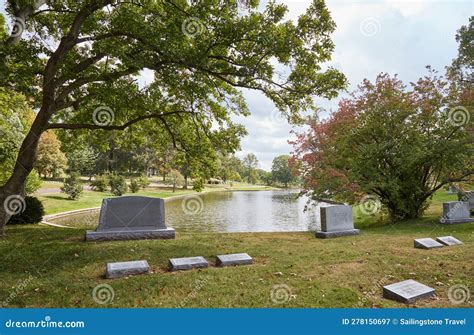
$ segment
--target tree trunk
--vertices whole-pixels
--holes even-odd
[[[188,177],[186,174],[184,177],[185,182],[184,183],[183,190],[187,190],[188,188]]]
[[[46,128],[49,117],[49,112],[43,109],[38,112],[37,116],[32,125],[30,130],[23,141],[20,149],[18,155],[12,174],[5,184],[0,187],[0,236],[5,236],[5,226],[11,216],[11,212],[9,213],[6,209],[9,203],[13,198],[10,196],[18,196],[24,200],[26,179],[32,170],[35,162],[37,149],[40,137]]]

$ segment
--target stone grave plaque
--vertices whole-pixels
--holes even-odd
[[[112,279],[113,278],[118,278],[131,275],[143,274],[149,272],[149,266],[147,260],[143,260],[139,261],[118,262],[114,263],[107,263],[106,272],[106,278]]]
[[[217,256],[216,265],[220,267],[231,266],[252,264],[253,260],[247,253],[236,253],[238,254],[219,255]]]
[[[447,246],[451,246],[464,244],[459,240],[457,239],[452,236],[444,236],[442,237],[437,237],[436,240],[437,241]]]
[[[434,295],[436,289],[434,289],[411,279],[389,285],[383,287],[383,297],[389,299],[394,300],[408,304],[414,303],[416,301],[420,299],[428,298]]]
[[[169,262],[169,267],[170,271],[187,270],[191,270],[195,268],[207,268],[209,265],[206,259],[205,259],[201,256],[196,256],[198,257],[175,258],[170,259]]]
[[[414,247],[416,248],[423,249],[427,249],[440,248],[444,246],[444,245],[431,238],[422,238],[420,239],[415,239],[414,242]]]

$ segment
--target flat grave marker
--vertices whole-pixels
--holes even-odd
[[[131,275],[135,275],[147,273],[149,272],[149,263],[145,260],[138,261],[131,261],[123,262],[107,263],[106,270],[106,278],[110,279],[123,277]]]
[[[436,240],[437,241],[447,246],[462,245],[463,243],[459,240],[452,236],[444,236],[442,237],[437,237]]]
[[[216,265],[220,267],[232,266],[241,265],[247,265],[252,264],[253,260],[247,253],[236,253],[238,254],[218,255],[216,258]]]
[[[418,300],[428,298],[434,295],[435,289],[411,279],[388,285],[383,287],[383,297],[389,299],[397,301],[404,303],[409,304],[413,303]]]
[[[175,258],[169,259],[169,267],[170,271],[189,270],[191,270],[197,268],[207,268],[209,265],[208,261],[201,256],[200,256],[195,257]]]
[[[415,248],[424,249],[431,249],[444,247],[444,245],[435,240],[431,238],[421,238],[419,239],[415,239],[414,242],[414,246]]]

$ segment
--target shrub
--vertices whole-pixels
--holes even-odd
[[[94,181],[91,182],[91,186],[94,191],[102,192],[106,192],[108,190],[109,180],[109,176],[105,174],[101,175],[97,175],[94,177]]]
[[[123,176],[117,175],[114,174],[109,177],[109,184],[112,194],[116,196],[120,196],[124,194],[127,190],[127,186],[125,178]]]
[[[72,172],[64,181],[64,184],[62,188],[61,186],[61,191],[67,194],[69,199],[74,200],[78,199],[80,196],[83,190],[83,186],[80,179],[80,175],[76,172]]]
[[[36,224],[42,221],[44,213],[44,208],[40,200],[35,197],[27,196],[24,200],[24,206],[21,208],[25,209],[20,213],[12,216],[8,222],[8,224],[14,225],[15,224]]]
[[[138,179],[139,188],[140,187],[144,189],[149,186],[150,182],[147,176],[145,175],[141,175]]]
[[[131,179],[129,187],[131,192],[134,193],[138,192],[139,191],[141,186],[139,181],[138,181],[135,179]]]
[[[193,180],[193,190],[197,192],[201,192],[204,188],[204,182],[202,178],[198,178]]]

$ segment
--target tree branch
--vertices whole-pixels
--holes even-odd
[[[193,114],[189,111],[173,111],[173,112],[150,114],[141,116],[131,120],[121,125],[108,125],[86,124],[75,124],[53,123],[49,123],[47,129],[67,129],[71,130],[84,129],[91,129],[114,130],[124,130],[134,124],[141,121],[149,119],[155,119],[157,118],[164,122],[165,126],[169,128],[164,118],[165,116],[181,114]]]

